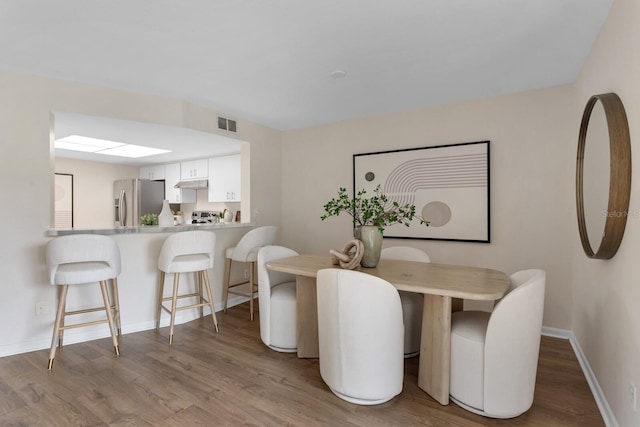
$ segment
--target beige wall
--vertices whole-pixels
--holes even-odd
[[[548,326],[571,329],[571,301],[570,272],[560,254],[568,253],[577,228],[573,226],[573,176],[577,130],[571,125],[580,114],[572,100],[572,87],[564,86],[458,104],[335,124],[285,133],[283,140],[283,220],[285,241],[297,250],[326,252],[332,248],[340,249],[351,236],[350,217],[329,218],[322,223],[323,204],[336,194],[341,185],[352,191],[352,154],[359,153],[486,140],[490,140],[491,198],[491,244],[417,240],[384,239],[384,246],[408,244],[427,250],[433,262],[474,265],[499,269],[509,273],[528,268],[546,269],[548,280],[544,323]]]
[[[121,179],[138,178],[140,168],[136,167],[114,164],[88,161],[66,158],[55,158],[55,173],[61,173],[72,174],[74,179],[73,197],[74,221],[74,228],[113,228],[114,220],[113,181]]]
[[[0,287],[0,331],[3,338],[0,344],[0,355],[46,347],[50,341],[53,322],[54,289],[49,285],[45,272],[44,248],[49,239],[45,234],[50,227],[53,208],[53,183],[54,166],[50,137],[53,111],[67,112],[175,126],[185,126],[201,131],[217,133],[217,112],[178,100],[121,91],[45,78],[0,72],[0,178],[4,185],[4,196],[16,209],[0,222],[0,271],[5,279]],[[243,184],[243,194],[251,193],[251,205],[258,214],[253,220],[258,225],[272,224],[280,225],[281,212],[280,183],[280,133],[239,119],[237,138],[251,143],[250,158],[242,160],[251,166],[251,181]],[[133,302],[150,296],[139,292],[155,290],[157,277],[153,268],[154,259],[137,259],[137,255],[157,256],[157,239],[118,236],[123,254],[137,254],[126,258],[140,264],[137,269],[129,263],[123,267],[120,290]],[[123,330],[153,325],[153,302],[142,312],[123,308]],[[237,228],[220,234],[220,246],[233,244],[246,229]],[[212,284],[217,299],[221,295],[222,259],[220,254]],[[47,302],[49,314],[36,316],[35,307],[37,301]]]
[[[633,412],[629,390],[631,381],[640,388],[640,264],[637,256],[640,250],[640,169],[640,47],[640,3],[636,0],[616,0],[576,84],[577,97],[583,109],[590,95],[615,91],[624,103],[630,127],[633,171],[630,210],[624,238],[616,256],[610,260],[591,260],[586,257],[578,240],[572,240],[573,263],[572,268],[574,303],[572,328],[595,374],[620,425],[625,426],[640,426],[640,406],[637,412]]]

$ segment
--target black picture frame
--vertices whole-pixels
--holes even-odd
[[[421,224],[416,218],[409,227],[398,224],[385,228],[384,237],[388,238],[433,240],[490,243],[490,140],[480,141],[354,154],[353,159],[353,195],[364,188],[371,196],[376,186],[380,184],[383,191],[389,198],[390,202],[396,201],[402,205],[409,203],[416,206],[416,214],[431,222],[429,228]]]

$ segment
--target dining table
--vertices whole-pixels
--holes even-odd
[[[462,299],[492,301],[500,299],[506,292],[509,286],[509,277],[501,271],[481,267],[382,259],[376,267],[370,268],[359,267],[355,270],[384,279],[395,286],[397,290],[420,293],[424,296],[418,376],[418,386],[442,405],[447,405],[449,401],[451,321],[452,311],[462,310]],[[297,355],[301,358],[315,358],[319,356],[317,299],[316,294],[316,277],[319,270],[329,268],[340,268],[334,264],[331,254],[302,254],[295,256],[272,261],[265,266],[270,270],[293,274],[296,278],[297,320]]]

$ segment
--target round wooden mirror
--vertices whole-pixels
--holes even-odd
[[[588,101],[583,114],[580,130],[578,144],[576,182],[576,197],[579,231],[583,248],[588,258],[609,259],[615,255],[623,237],[628,213],[631,183],[631,155],[630,138],[626,114],[620,98],[614,93],[593,95]],[[595,250],[590,241],[598,244]]]

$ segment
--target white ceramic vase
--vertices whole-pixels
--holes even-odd
[[[383,235],[380,231],[377,226],[359,226],[359,239],[363,242],[364,248],[364,253],[361,262],[361,267],[370,268],[376,267],[379,261],[382,247]]]
[[[158,216],[158,225],[162,227],[173,226],[174,224],[174,217],[171,211],[168,200],[163,200],[163,207],[161,212]]]

